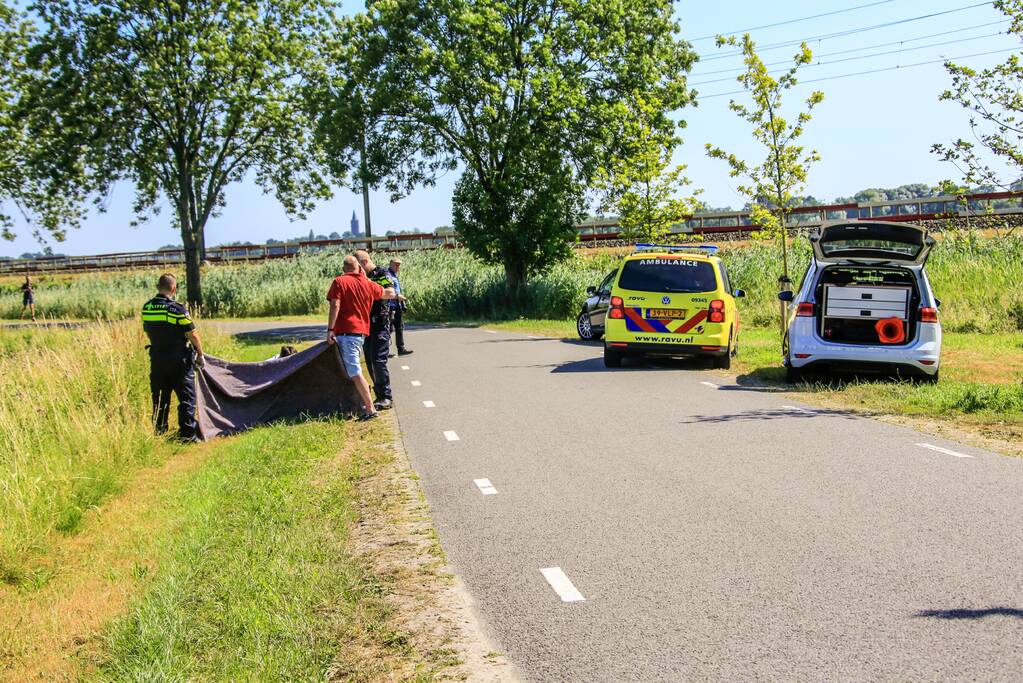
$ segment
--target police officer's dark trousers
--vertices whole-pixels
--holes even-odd
[[[400,351],[405,351],[403,317],[403,312],[400,307],[393,310],[392,328],[396,343],[397,349]]]
[[[195,403],[194,364],[191,353],[186,354],[151,352],[150,384],[153,403],[155,429],[157,433],[165,433],[168,428],[168,419],[172,393],[177,396],[179,435],[185,439],[191,439],[196,436]]]
[[[373,382],[376,401],[391,399],[391,391],[389,371],[387,365],[390,346],[391,330],[391,321],[389,313],[381,317],[376,315],[371,318],[370,333],[364,340],[364,351],[367,363]]]

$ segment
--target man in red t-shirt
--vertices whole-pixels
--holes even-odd
[[[327,295],[330,307],[329,312],[327,341],[331,344],[337,343],[348,376],[355,384],[364,405],[364,411],[360,419],[367,420],[377,417],[368,383],[362,374],[360,358],[364,339],[370,330],[370,312],[375,301],[395,299],[396,295],[394,288],[384,288],[369,280],[354,256],[346,256],[343,262],[343,274],[334,280]]]

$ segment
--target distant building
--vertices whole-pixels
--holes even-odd
[[[361,233],[360,229],[360,225],[356,215],[356,213],[353,209],[353,212],[350,224],[350,231],[353,236],[359,236]]]

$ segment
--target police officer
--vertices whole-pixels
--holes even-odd
[[[198,439],[195,415],[195,399],[194,368],[205,365],[200,339],[186,307],[173,299],[177,292],[176,277],[168,272],[160,277],[157,284],[158,294],[144,304],[141,315],[144,329],[150,341],[150,384],[152,396],[154,426],[158,434],[166,433],[172,392],[178,397],[178,411],[179,437],[186,441],[194,441]]]
[[[374,406],[378,411],[393,408],[389,371],[387,365],[391,339],[392,311],[389,300],[378,300],[373,305],[370,317],[370,333],[365,339],[363,348],[374,385],[375,401]],[[369,279],[385,288],[395,288],[397,283],[387,269],[376,266],[365,250],[359,250],[353,253]],[[397,301],[405,301],[404,297],[398,296]]]

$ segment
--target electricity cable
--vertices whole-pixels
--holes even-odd
[[[798,85],[815,83],[858,76],[916,67],[920,66],[970,58],[1017,51],[1018,48],[1005,49],[959,56],[895,66],[837,75],[807,80],[798,80]],[[748,92],[744,89],[736,91],[697,96],[697,100],[701,100],[740,94]]]
[[[915,42],[921,40],[953,34],[958,34],[980,28],[1007,23],[1005,19],[976,25],[906,39],[845,50],[814,55],[815,59],[824,58],[844,54]],[[724,73],[737,73],[737,67],[703,72],[694,75],[699,77]],[[767,66],[777,66],[782,64],[791,63],[791,59],[764,64]]]
[[[866,4],[819,14],[784,21],[775,23],[731,31],[723,35],[729,35],[741,33],[792,24],[819,18],[836,15],[889,3],[896,1],[894,0],[880,0]],[[720,34],[713,34],[692,39],[693,42],[715,38]]]
[[[799,45],[804,42],[809,43],[828,39],[844,37],[861,33],[900,25],[973,9],[992,4],[989,0],[948,10],[862,27],[808,37],[796,40],[791,40],[758,46],[758,53],[773,49],[777,49],[794,45]],[[742,50],[735,50],[728,52],[722,53],[707,57],[701,57],[701,62],[706,62],[741,55]]]
[[[824,66],[841,63],[912,51],[961,43],[1005,34],[998,32],[997,33],[955,40],[897,49],[828,61],[814,62],[804,65],[799,68],[805,68],[819,66]],[[732,76],[694,82],[690,84],[694,86],[734,80],[740,76],[742,72],[732,71],[736,74]],[[785,73],[788,69],[774,71],[772,75]],[[768,66],[780,64],[786,62],[775,62]]]

